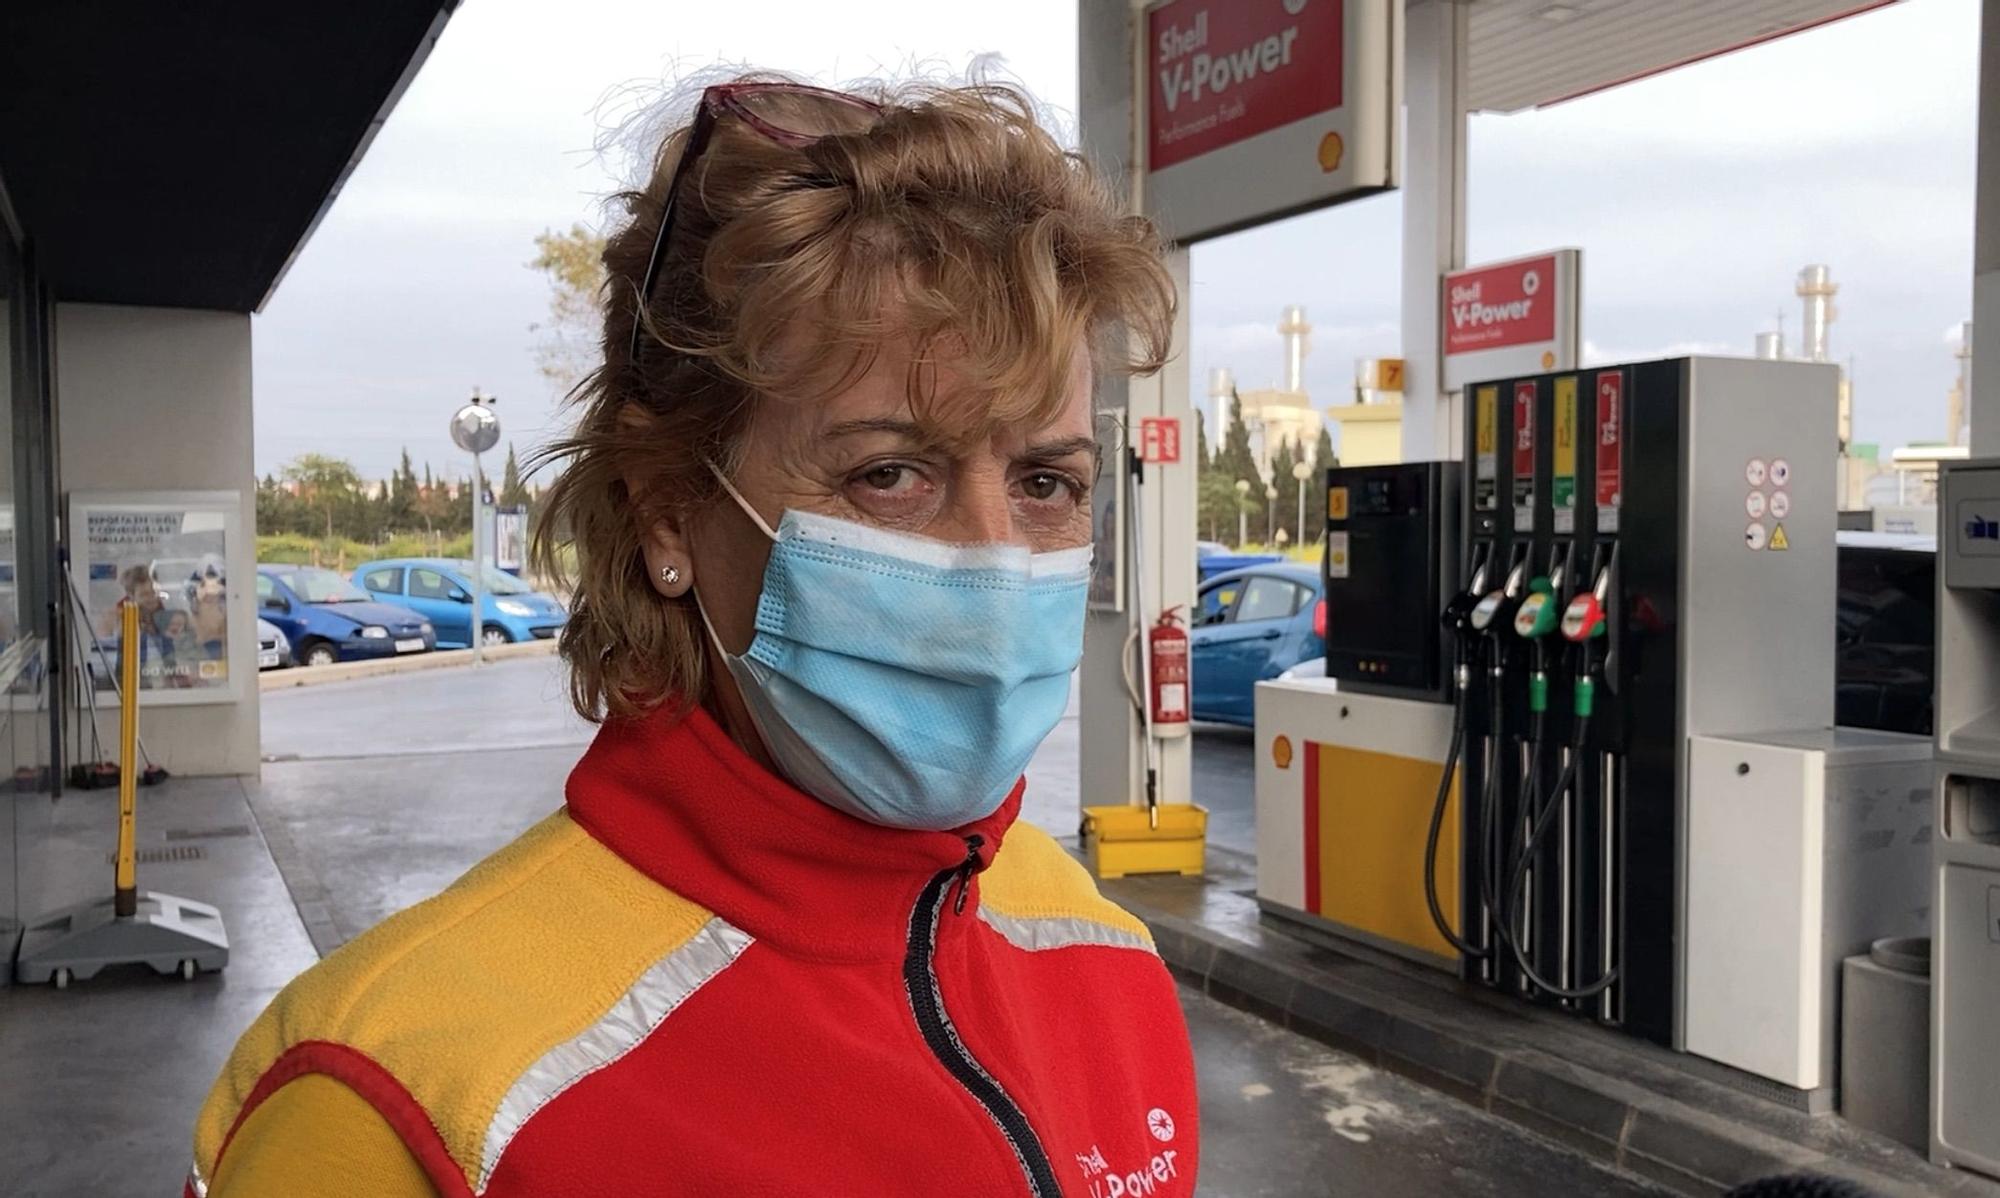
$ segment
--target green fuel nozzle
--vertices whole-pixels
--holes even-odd
[[[1544,575],[1534,579],[1530,585],[1530,592],[1523,600],[1514,617],[1514,632],[1524,640],[1539,640],[1555,630],[1559,621],[1559,614],[1551,580]]]

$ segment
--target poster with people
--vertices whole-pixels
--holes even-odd
[[[145,703],[232,702],[240,693],[240,679],[231,667],[231,645],[237,641],[230,599],[229,552],[239,536],[240,502],[235,492],[72,495],[67,530],[72,564],[84,610],[76,619],[81,639],[79,674],[89,680],[84,695],[115,690],[122,662],[121,607],[129,603],[139,610],[139,691]]]

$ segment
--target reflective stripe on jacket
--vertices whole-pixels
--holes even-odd
[[[291,983],[244,1035],[198,1118],[189,1196],[348,1193],[472,1196],[896,1194],[1178,1198],[1194,1193],[1198,1143],[1193,1063],[1175,991],[1142,923],[1101,897],[1085,872],[1045,833],[1016,821],[1021,788],[992,816],[958,832],[891,831],[854,820],[786,785],[748,759],[704,712],[606,724],[569,779],[566,806],[435,898],[385,921]]]

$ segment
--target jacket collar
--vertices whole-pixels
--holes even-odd
[[[679,716],[665,710],[604,724],[567,781],[566,796],[569,814],[591,834],[648,877],[751,934],[800,957],[851,961],[898,958],[905,950],[912,908],[925,885],[938,873],[968,863],[970,836],[980,837],[975,868],[988,865],[1020,808],[1024,783],[1018,783],[997,812],[960,830],[944,832],[891,829],[860,821],[796,789],[749,758],[706,712],[698,708]]]

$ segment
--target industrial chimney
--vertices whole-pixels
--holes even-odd
[[[1216,421],[1215,428],[1209,432],[1211,444],[1219,446],[1226,437],[1232,418],[1232,406],[1235,396],[1235,385],[1230,367],[1213,367],[1210,373],[1209,394]]]
[[[1303,368],[1304,359],[1309,349],[1308,338],[1311,328],[1306,320],[1304,307],[1292,304],[1284,309],[1278,331],[1285,341],[1286,359],[1283,388],[1295,393],[1304,393]]]
[[[1839,288],[1831,280],[1829,267],[1825,265],[1809,265],[1800,272],[1795,292],[1803,300],[1804,326],[1802,332],[1802,351],[1806,360],[1817,362],[1829,361],[1829,327],[1838,314],[1831,300]]]
[[[1784,357],[1783,331],[1777,332],[1761,332],[1755,335],[1755,358],[1767,360],[1778,360]]]
[[[1961,324],[1959,344],[1954,355],[1958,359],[1959,372],[1949,397],[1947,419],[1948,443],[1955,446],[1965,444],[1967,406],[1970,394],[1972,357],[1972,322],[1966,321]]]

